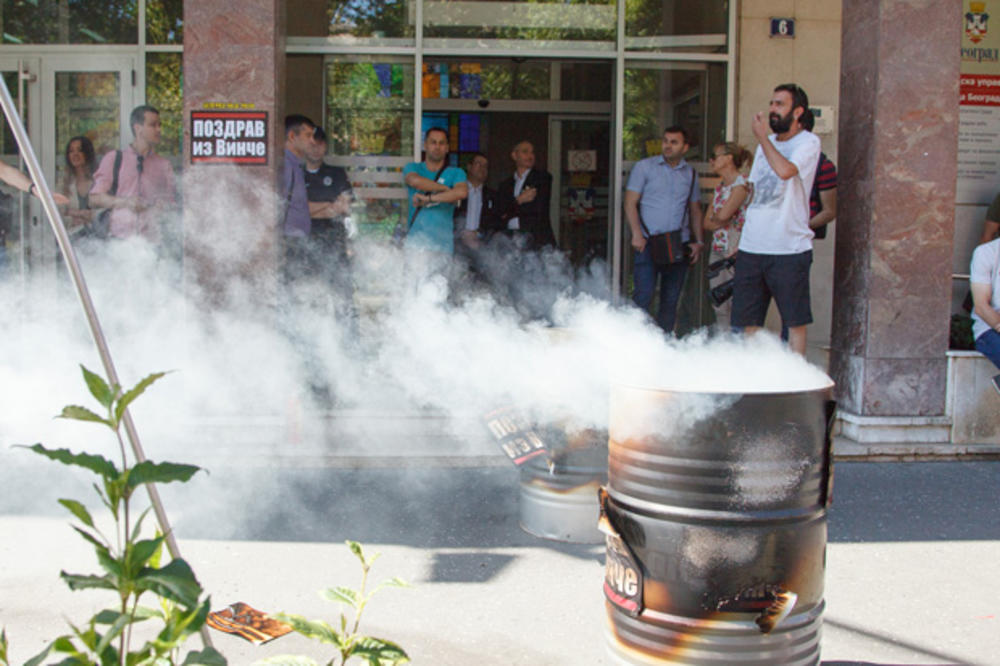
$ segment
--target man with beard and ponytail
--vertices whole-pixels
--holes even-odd
[[[809,287],[813,232],[809,227],[810,214],[809,199],[820,156],[820,139],[802,126],[801,119],[808,109],[808,98],[804,90],[794,84],[783,84],[774,88],[766,120],[763,112],[757,112],[752,121],[752,129],[759,142],[749,179],[753,189],[753,198],[748,208],[736,258],[733,291],[732,325],[751,333],[763,327],[771,298],[775,300],[784,326],[788,327],[790,348],[804,356],[806,348],[806,326],[812,322]]]

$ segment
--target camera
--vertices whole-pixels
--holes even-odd
[[[731,267],[735,264],[735,255],[733,256],[724,258],[711,263],[707,267],[706,277],[710,280],[716,277],[722,271]]]
[[[733,278],[718,285],[710,290],[710,297],[714,305],[718,307],[727,301],[733,294]]]

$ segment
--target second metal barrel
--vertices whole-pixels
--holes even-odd
[[[519,510],[520,524],[524,530],[536,536],[561,541],[580,543],[600,543],[605,539],[597,527],[599,512],[597,489],[606,481],[607,467],[607,430],[585,430],[571,434],[553,432],[544,439],[557,443],[548,456],[539,456],[528,461],[520,469],[520,489]]]

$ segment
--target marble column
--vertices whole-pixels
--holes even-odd
[[[859,417],[900,417],[896,421],[941,425],[945,408],[946,364],[949,330],[957,148],[961,15],[961,0],[843,0],[839,140],[839,173],[831,368],[842,413]]]
[[[275,292],[278,245],[277,220],[280,203],[275,189],[284,153],[285,2],[281,0],[184,0],[184,54],[183,58],[185,137],[184,145],[185,253],[185,281],[189,293],[211,305],[220,305],[247,294],[269,303]],[[267,152],[265,164],[211,164],[192,161],[192,112],[210,111],[266,112],[267,116]]]

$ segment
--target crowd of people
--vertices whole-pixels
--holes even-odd
[[[797,353],[805,354],[807,326],[812,322],[809,283],[813,239],[822,239],[837,213],[837,168],[821,150],[806,92],[793,83],[774,88],[767,113],[755,114],[750,125],[758,144],[755,155],[733,141],[713,146],[708,165],[718,182],[707,209],[702,207],[698,172],[684,159],[693,142],[684,126],[668,126],[662,136],[660,154],[636,162],[627,180],[623,208],[631,238],[633,302],[644,311],[658,303],[653,319],[668,335],[673,333],[684,283],[690,268],[704,255],[718,328],[751,333],[763,327],[771,301],[775,301],[782,325],[782,336]],[[410,213],[398,226],[396,238],[408,252],[437,256],[476,272],[484,246],[501,238],[508,262],[518,263],[522,254],[556,246],[549,213],[553,177],[535,166],[534,145],[524,140],[511,147],[512,173],[494,190],[487,185],[490,163],[483,153],[472,154],[464,169],[450,165],[448,131],[432,126],[424,136],[423,161],[407,164],[403,171]],[[165,218],[176,213],[178,195],[171,163],[155,152],[161,138],[160,113],[144,104],[129,115],[133,142],[98,159],[88,137],[75,135],[65,146],[65,172],[54,197],[73,236],[123,239],[137,236],[159,245]],[[356,327],[350,241],[358,232],[350,217],[354,195],[346,171],[323,161],[329,149],[325,130],[303,115],[288,115],[285,120],[285,147],[281,182],[283,259],[281,269],[286,286],[308,275],[329,286],[337,317]],[[1000,194],[987,211],[982,236],[970,262],[974,346],[1000,369]],[[37,197],[36,187],[23,172],[0,162],[0,181]],[[1000,373],[991,380],[1000,393]]]

